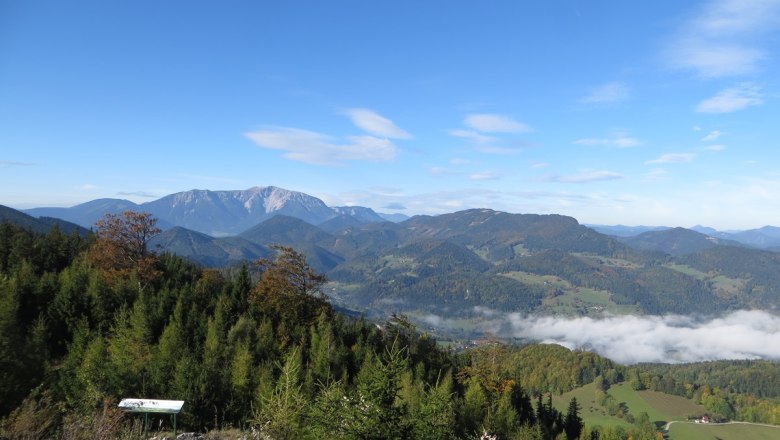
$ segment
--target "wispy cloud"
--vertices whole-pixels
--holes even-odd
[[[532,169],[538,169],[545,168],[549,166],[549,163],[543,162],[534,162],[531,166]]]
[[[474,150],[484,153],[502,155],[510,155],[519,154],[522,150],[518,147],[507,146],[491,145],[477,145]]]
[[[728,0],[711,0],[696,15],[684,23],[667,47],[665,57],[672,66],[693,71],[699,76],[706,78],[742,75],[757,71],[761,62],[768,57],[768,53],[761,45],[757,37],[776,30],[780,24],[780,2],[774,0],[760,1]]]
[[[590,104],[609,104],[623,101],[629,98],[629,89],[627,85],[621,82],[610,82],[594,89],[586,96],[580,99],[578,102]]]
[[[603,138],[585,138],[574,141],[573,143],[578,145],[593,146],[603,146],[621,148],[629,148],[637,146],[641,144],[639,140],[622,132],[613,132],[609,137]]]
[[[710,145],[704,148],[704,150],[709,151],[713,151],[717,152],[718,151],[722,151],[726,149],[726,145],[716,144],[714,145]]]
[[[501,177],[500,174],[493,172],[483,172],[481,173],[474,173],[469,175],[469,179],[475,181],[497,180]]]
[[[28,167],[33,166],[36,164],[26,162],[22,162],[5,160],[0,160],[0,168],[24,167]]]
[[[646,180],[655,182],[667,179],[668,172],[665,169],[657,168],[652,170],[644,175]]]
[[[455,137],[467,139],[477,144],[488,144],[498,140],[496,138],[491,136],[485,135],[473,130],[455,129],[457,130],[449,130],[449,134]]]
[[[463,173],[460,171],[448,168],[440,167],[436,166],[438,167],[433,167],[429,169],[429,173],[432,175],[436,176],[447,175],[458,175]]]
[[[602,170],[585,170],[578,174],[570,175],[559,175],[549,176],[544,180],[563,183],[588,183],[620,179],[624,178],[624,175],[615,172]]]
[[[393,203],[388,203],[382,206],[383,209],[398,210],[404,210],[408,209],[401,203],[395,202],[391,202]]]
[[[411,139],[412,135],[397,126],[390,120],[382,116],[371,110],[363,108],[355,108],[345,110],[345,114],[350,118],[355,125],[370,134],[377,136],[396,139]]]
[[[702,141],[707,142],[716,140],[723,134],[720,130],[715,130],[709,133],[701,139]]]
[[[695,154],[689,153],[668,153],[670,154],[665,154],[655,159],[646,161],[645,164],[659,164],[678,163],[682,163],[691,162],[695,158]]]
[[[758,86],[748,83],[744,83],[734,87],[723,90],[714,96],[699,103],[696,108],[696,112],[707,113],[728,113],[744,109],[748,107],[759,105],[763,103],[763,98]]]
[[[531,127],[525,123],[519,122],[508,116],[496,114],[471,114],[466,117],[464,121],[465,125],[473,129],[483,132],[494,133],[498,132],[509,133],[524,133],[534,131]]]
[[[156,195],[148,192],[142,191],[133,191],[131,192],[118,192],[117,195],[120,196],[132,196],[144,198],[154,198],[159,197]]]
[[[396,147],[390,140],[371,136],[349,136],[341,141],[330,136],[315,132],[301,129],[285,127],[268,127],[262,130],[245,133],[246,137],[262,148],[285,151],[283,156],[287,159],[320,165],[341,165],[348,161],[367,161],[384,162],[391,161],[395,158],[397,153]]]

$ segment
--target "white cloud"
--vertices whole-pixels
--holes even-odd
[[[701,131],[701,127],[697,125],[694,125],[692,128],[692,130],[696,132]]]
[[[777,29],[780,24],[780,2],[773,0],[762,1],[728,0],[713,0],[706,3],[696,16],[684,23],[668,46],[665,55],[668,61],[672,66],[696,72],[700,76],[705,78],[741,75],[752,73],[758,70],[761,61],[767,58],[767,52],[758,41],[758,37]]]
[[[541,162],[536,162],[531,165],[532,170],[533,169],[538,169],[545,168],[549,166],[549,163]]]
[[[626,100],[629,96],[629,90],[628,86],[621,82],[610,82],[599,87],[591,91],[590,94],[579,100],[583,103],[603,104],[614,103]]]
[[[484,135],[475,131],[471,130],[455,129],[457,130],[450,130],[449,133],[450,135],[461,138],[468,139],[478,144],[486,144],[491,143],[497,140],[495,137]]]
[[[472,114],[467,116],[464,121],[465,125],[473,129],[483,132],[525,133],[533,131],[531,127],[526,124],[516,121],[510,117],[502,115],[492,114]]]
[[[123,192],[118,192],[117,195],[122,196],[132,196],[144,198],[157,198],[158,196],[152,193],[147,192],[143,191],[134,191],[130,192],[122,191]]]
[[[667,174],[668,174],[666,170],[658,168],[656,168],[645,174],[645,178],[649,181],[659,181],[664,180],[667,178]]]
[[[696,112],[707,113],[726,113],[744,109],[745,108],[762,104],[763,100],[759,87],[748,83],[744,83],[731,88],[725,89],[714,96],[699,103],[696,108]]]
[[[629,148],[637,146],[641,143],[638,139],[629,136],[625,133],[621,132],[615,132],[606,138],[585,138],[574,141],[573,143],[578,145],[593,146],[604,146],[620,148]]]
[[[285,151],[283,156],[288,159],[319,165],[338,165],[348,161],[360,160],[382,162],[392,161],[396,156],[397,152],[395,146],[391,141],[371,136],[350,136],[346,138],[346,142],[340,142],[328,135],[301,129],[285,127],[269,127],[263,130],[245,133],[246,137],[262,148]]]
[[[600,170],[602,171],[594,170],[586,170],[576,175],[554,176],[550,176],[545,180],[564,183],[588,183],[600,181],[614,180],[623,178],[623,175],[615,172]]]
[[[716,144],[714,145],[710,145],[704,148],[707,151],[713,151],[717,152],[718,151],[722,151],[726,149],[726,145]]]
[[[780,317],[759,311],[738,311],[725,316],[699,320],[689,317],[675,315],[663,316],[625,316],[596,319],[591,318],[525,317],[518,314],[508,314],[507,320],[511,336],[557,343],[571,348],[580,347],[590,347],[600,354],[625,365],[641,362],[691,362],[724,359],[750,359],[761,358],[780,359],[780,344],[775,343],[780,337]]]
[[[522,150],[516,147],[503,146],[489,145],[477,145],[474,149],[480,152],[489,154],[506,155],[510,155],[519,154]]]
[[[687,153],[669,153],[663,155],[656,159],[646,161],[645,164],[654,164],[677,163],[682,163],[691,162],[695,158],[695,154]]]
[[[392,121],[382,116],[371,110],[362,108],[348,109],[344,112],[352,121],[356,126],[373,135],[382,137],[398,139],[412,139],[412,135],[395,125]]]
[[[721,131],[715,130],[705,136],[701,139],[702,141],[707,142],[716,140],[723,134]]]
[[[469,180],[479,181],[492,180],[496,180],[500,178],[500,174],[493,172],[484,172],[480,173],[474,173],[469,175]]]
[[[22,167],[26,167],[33,166],[35,165],[32,163],[13,161],[4,160],[0,160],[0,168]]]
[[[440,175],[455,175],[462,174],[462,173],[456,170],[446,168],[442,167],[432,167],[429,171],[431,175],[437,176]]]

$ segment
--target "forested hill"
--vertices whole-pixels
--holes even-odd
[[[597,429],[583,426],[575,401],[566,414],[531,394],[554,388],[543,376],[532,382],[506,366],[503,346],[489,342],[484,349],[461,354],[440,349],[435,340],[419,332],[402,316],[381,324],[340,316],[320,292],[325,278],[313,271],[303,255],[287,247],[274,247],[272,256],[255,266],[226,271],[203,269],[170,254],[157,255],[147,247],[149,237],[159,232],[148,214],[131,213],[108,217],[97,224],[95,238],[61,234],[56,228],[44,236],[5,223],[0,230],[0,240],[11,244],[0,251],[0,437],[31,439],[58,438],[73,439],[118,438],[127,434],[141,420],[117,411],[117,401],[127,396],[185,400],[178,429],[201,431],[228,428],[253,429],[271,438],[304,438],[365,439],[402,438],[439,439],[470,438],[483,432],[503,438],[576,438]],[[612,364],[591,354],[567,354],[560,376],[592,378]],[[154,427],[170,428],[168,418],[156,418]],[[581,385],[581,381],[556,383],[555,388]],[[561,356],[558,351],[548,351],[547,360]]]
[[[295,248],[304,254],[312,266],[329,277],[328,295],[341,306],[386,316],[391,310],[417,316],[467,317],[479,306],[502,312],[525,312],[599,316],[608,313],[721,313],[738,309],[772,309],[780,299],[780,279],[777,268],[780,263],[780,253],[754,249],[687,230],[675,229],[649,232],[630,239],[619,239],[593,231],[570,217],[555,215],[513,214],[484,209],[474,209],[436,216],[417,216],[399,223],[382,222],[358,223],[338,218],[325,230],[294,216],[276,215],[234,236],[217,238],[180,227],[170,229],[150,239],[150,248],[171,252],[208,267],[234,267],[270,255],[269,245],[279,244]],[[370,220],[359,209],[348,212]],[[344,220],[346,228],[335,229]]]
[[[590,383],[613,384],[628,379],[642,386],[666,383],[667,377],[675,389],[692,390],[715,405],[722,402],[752,411],[755,417],[773,413],[777,402],[714,389],[701,374],[690,383],[683,372],[649,371],[621,366],[594,354],[551,345],[513,347],[486,340],[461,353],[443,349],[432,337],[418,331],[403,315],[379,322],[348,318],[336,312],[322,293],[326,280],[309,265],[304,255],[290,248],[273,246],[268,258],[255,265],[226,270],[204,269],[171,254],[158,254],[148,247],[148,239],[159,232],[150,215],[130,213],[107,217],[96,225],[94,238],[63,234],[56,228],[43,235],[4,223],[0,232],[0,340],[0,436],[15,439],[74,439],[119,438],[140,430],[139,419],[117,411],[116,405],[123,396],[185,400],[178,430],[205,431],[232,428],[263,433],[270,438],[332,439],[468,439],[486,433],[500,439],[651,438],[657,434],[653,425],[641,424],[617,431],[584,425],[578,414],[582,406],[574,399],[563,412],[551,404],[556,395]],[[434,238],[412,253],[427,252],[432,261],[454,244]],[[171,430],[168,417],[154,418],[154,429]],[[476,263],[467,254],[453,266]]]

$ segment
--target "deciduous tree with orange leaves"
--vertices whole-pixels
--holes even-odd
[[[160,233],[161,229],[156,226],[157,220],[150,213],[144,212],[126,211],[121,214],[107,214],[95,224],[96,236],[96,241],[90,252],[90,259],[98,267],[102,269],[113,279],[130,275],[134,270],[139,276],[139,285],[147,283],[155,277],[154,263],[156,259],[156,254],[148,249],[148,241],[154,236]]]

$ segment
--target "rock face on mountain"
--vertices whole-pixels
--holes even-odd
[[[158,221],[158,225],[165,230],[176,226],[218,237],[236,235],[253,227],[276,215],[281,215],[297,218],[313,225],[318,225],[331,221],[324,229],[331,230],[385,220],[370,208],[360,207],[329,207],[320,199],[309,195],[272,186],[229,191],[193,190],[173,194],[139,205],[127,200],[115,199],[100,199],[67,208],[34,208],[24,212],[34,217],[46,216],[60,218],[89,228],[106,214],[117,214],[127,210],[150,212]]]
[[[276,215],[285,215],[298,218],[312,224],[319,224],[338,215],[319,198],[302,193],[270,186],[268,187],[254,187],[246,190],[230,191],[193,190],[169,195],[157,200],[143,204],[141,208],[172,224],[215,236],[236,235]]]

